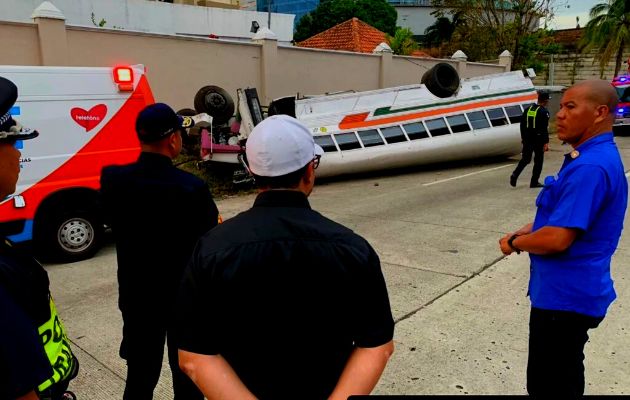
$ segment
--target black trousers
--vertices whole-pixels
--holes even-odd
[[[597,327],[603,319],[576,313],[563,311],[545,310],[532,307],[530,317],[529,355],[527,370],[527,390],[530,396],[545,398],[574,398],[581,397],[584,392],[584,347],[588,339],[587,331]]]
[[[532,155],[534,155],[534,163],[531,180],[531,183],[538,183],[542,170],[544,158],[544,143],[537,143],[523,142],[522,157],[512,175],[517,179],[523,170],[532,160]]]
[[[169,364],[172,372],[174,395],[174,400],[203,400],[203,395],[191,380],[180,369],[178,363],[177,346],[174,335],[169,335],[165,327],[156,327],[156,323],[160,319],[155,319],[151,321],[143,321],[125,322],[123,329],[123,339],[120,350],[120,356],[127,361],[127,377],[123,400],[152,400],[154,390],[158,382],[161,372],[165,341],[166,341]]]

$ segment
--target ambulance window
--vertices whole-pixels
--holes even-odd
[[[432,137],[451,134],[444,119],[445,118],[438,118],[434,119],[425,121],[427,127]]]
[[[471,130],[469,125],[464,115],[460,114],[461,115],[448,116],[446,118],[450,126],[453,133],[465,132]]]
[[[489,123],[485,114],[483,111],[474,111],[476,112],[467,113],[467,116],[474,130],[490,128],[490,123]]]
[[[326,152],[334,152],[338,151],[333,140],[331,136],[329,135],[324,135],[322,136],[314,136],[314,142],[320,146],[321,146],[325,153]]]
[[[364,146],[365,147],[369,147],[376,146],[384,144],[383,140],[379,133],[375,128],[371,130],[363,131],[358,132],[360,138]]]
[[[505,108],[505,110],[508,116],[511,123],[520,123],[520,122],[522,118],[523,111],[522,111],[520,106],[516,105],[518,106],[510,106]]]
[[[349,133],[335,134],[334,136],[337,143],[341,151],[361,148],[359,141],[354,132]]]
[[[487,110],[487,113],[493,127],[509,124],[508,123],[508,121],[502,108],[494,108],[496,109],[491,109]]]
[[[429,136],[422,122],[414,123],[403,125],[403,127],[407,134],[410,140],[412,140],[428,138]]]
[[[403,142],[408,141],[404,134],[400,126],[391,126],[393,127],[381,128],[381,132],[388,144]]]

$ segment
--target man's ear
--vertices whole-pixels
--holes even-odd
[[[307,184],[310,183],[314,178],[315,172],[314,167],[312,162],[310,162],[307,167],[302,179],[306,185]]]
[[[177,147],[177,140],[178,131],[175,131],[174,133],[170,135],[169,140],[169,147],[173,148],[173,149]]]
[[[596,113],[595,123],[599,123],[604,121],[608,119],[610,116],[610,110],[608,106],[604,105],[600,105],[596,107]]]

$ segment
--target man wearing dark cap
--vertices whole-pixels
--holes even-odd
[[[255,127],[247,141],[246,150],[248,165],[260,190],[253,207],[206,234],[199,242],[184,275],[178,303],[178,325],[181,367],[193,380],[208,399],[346,399],[353,394],[368,394],[376,384],[393,350],[393,320],[379,258],[367,241],[347,228],[328,219],[310,208],[308,198],[314,186],[316,169],[323,151],[314,141],[308,129],[297,120],[285,115],[277,115],[268,118]]]
[[[34,258],[14,248],[9,240],[0,235],[0,399],[23,400],[46,399],[57,400],[61,399],[69,382],[76,374],[78,366],[69,346],[69,342],[58,316],[49,291],[49,282],[47,272]],[[38,136],[38,132],[24,127],[12,118],[10,110],[17,99],[17,87],[10,81],[0,76],[0,201],[11,201],[8,197],[15,191],[20,169],[20,151],[15,147],[18,141],[32,139]]]
[[[515,187],[520,174],[527,165],[531,162],[532,154],[534,155],[534,165],[530,184],[530,188],[538,188],[543,186],[539,181],[542,169],[544,158],[544,152],[548,151],[549,136],[548,129],[548,125],[550,117],[547,107],[550,97],[548,93],[543,91],[538,91],[538,104],[533,104],[526,108],[522,116],[520,124],[520,128],[523,147],[522,152],[522,157],[516,168],[510,177],[510,185]]]
[[[176,295],[183,270],[199,237],[218,223],[218,210],[204,181],[173,166],[172,160],[182,151],[182,130],[193,125],[192,119],[178,116],[167,104],[158,103],[145,107],[137,117],[136,128],[142,151],[137,162],[123,166],[104,167],[101,178],[101,191],[106,221],[112,229],[116,245],[118,266],[119,304],[123,319],[123,337],[119,355],[126,360],[128,368],[124,399],[131,400],[151,399],[160,375],[165,339],[168,346],[168,355],[173,377],[175,400],[202,399],[202,395],[178,366],[176,338],[173,329],[173,314]]]

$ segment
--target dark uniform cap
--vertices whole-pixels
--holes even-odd
[[[163,103],[155,103],[144,108],[139,114],[136,121],[136,130],[138,137],[141,142],[150,143],[161,139],[178,130],[187,129],[194,126],[194,121],[189,117],[183,117],[179,115],[169,106]]]
[[[549,93],[546,91],[538,91],[538,101],[540,102],[549,100],[551,98]]]
[[[0,141],[10,141],[31,139],[38,136],[38,132],[34,130],[23,127],[11,117],[10,111],[17,99],[18,95],[18,91],[16,85],[6,78],[0,77]]]

